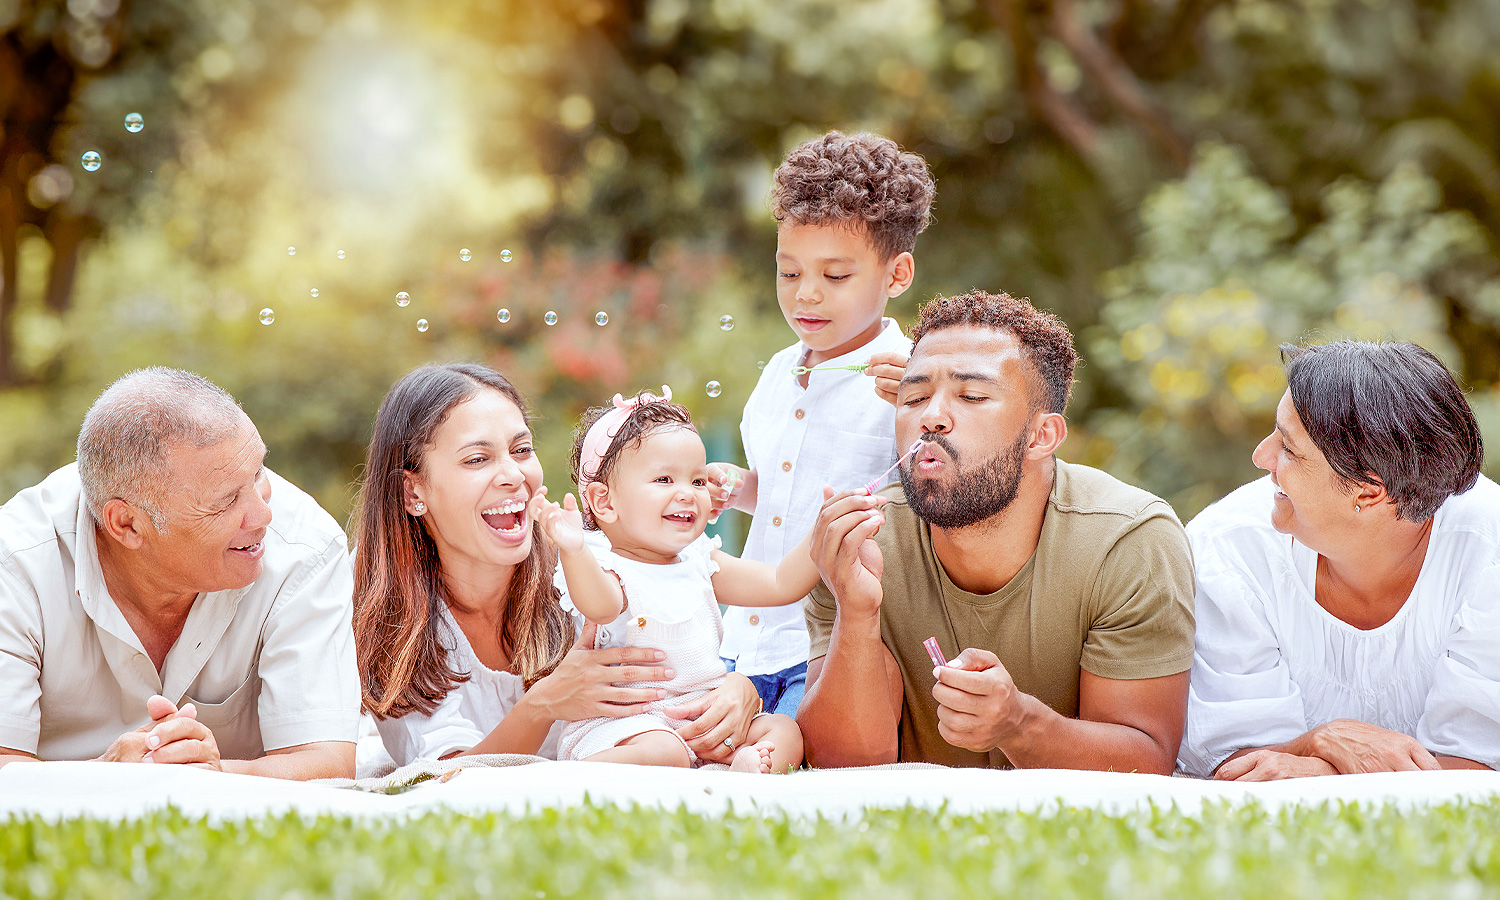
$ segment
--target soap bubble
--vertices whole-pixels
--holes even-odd
[[[604,326],[608,324],[609,320],[609,315],[603,311],[599,311],[595,317],[595,321],[598,326]]]
[[[501,261],[507,263],[511,261],[513,257],[512,252],[508,249],[503,249],[500,254]]]
[[[428,330],[429,326],[428,320],[421,318],[417,320],[416,326],[418,333],[424,333]]]
[[[409,305],[410,301],[410,296],[408,292],[400,291],[395,296],[395,301],[398,307],[405,307]]]
[[[296,256],[296,250],[295,246],[288,246],[287,251],[289,256]]]
[[[341,260],[346,258],[346,254],[344,250],[340,249],[336,253],[337,258]]]
[[[459,251],[459,256],[462,261],[470,261],[472,257],[472,252],[466,248]]]
[[[511,314],[508,308],[500,308],[497,312],[497,321],[502,324],[508,323],[511,317]]]
[[[144,129],[144,120],[142,115],[136,112],[132,112],[125,116],[124,123],[126,130],[131,133],[138,133]]]
[[[723,315],[719,320],[719,329],[726,332],[733,330],[735,323],[733,317],[730,315]]]
[[[716,398],[722,393],[722,386],[717,380],[712,380],[706,383],[706,392],[709,397]]]
[[[275,314],[272,308],[267,307],[260,310],[259,315],[259,320],[262,325],[270,325],[274,322]]]
[[[766,361],[762,361],[758,361],[757,366],[759,370],[765,369]]]
[[[545,313],[544,318],[545,323],[550,326],[555,325],[558,320],[558,314],[554,311],[550,310]]]
[[[96,151],[90,150],[83,153],[81,160],[81,165],[87,171],[92,172],[98,170],[102,164],[102,156]]]
[[[313,298],[317,298],[319,295],[319,289],[315,288],[310,289],[310,293]]]

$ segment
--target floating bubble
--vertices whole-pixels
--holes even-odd
[[[500,254],[501,261],[507,263],[511,261],[513,257],[512,252],[508,249],[503,249]]]
[[[416,326],[418,333],[424,333],[428,330],[429,326],[428,320],[421,318],[417,320]]]
[[[336,252],[336,257],[341,260],[346,258],[346,254],[344,250],[341,249]]]
[[[555,311],[549,310],[544,314],[544,321],[547,325],[551,326],[556,324],[558,320],[558,316]]]
[[[757,366],[758,370],[764,370],[766,363],[763,359],[762,361],[758,361]]]
[[[260,310],[259,315],[259,320],[262,325],[270,325],[274,322],[275,314],[272,308],[267,307]]]
[[[717,380],[712,380],[706,383],[706,392],[709,397],[716,398],[722,393],[722,386]]]
[[[598,326],[604,326],[608,324],[609,320],[609,315],[603,311],[599,311],[595,317],[595,321]]]
[[[310,289],[310,293],[313,298],[317,298],[319,295],[319,289],[315,288]]]
[[[719,329],[726,332],[733,330],[735,326],[734,318],[730,315],[723,315],[719,320]]]
[[[82,154],[81,161],[82,167],[87,171],[92,172],[98,170],[102,164],[102,157],[97,151],[91,150]]]
[[[142,114],[135,112],[131,112],[126,115],[124,121],[124,125],[127,131],[131,133],[138,133],[144,129],[144,120]]]
[[[287,250],[288,256],[296,256],[296,250],[295,246],[288,246]]]
[[[497,321],[502,324],[510,322],[511,314],[508,308],[500,308],[497,312]]]
[[[459,251],[459,256],[462,261],[470,261],[472,257],[472,252],[466,248]]]
[[[410,296],[408,292],[400,291],[395,296],[395,301],[398,307],[405,307],[409,305],[410,301]]]

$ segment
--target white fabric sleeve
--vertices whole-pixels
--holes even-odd
[[[437,760],[450,753],[466,751],[477,745],[487,734],[463,712],[463,687],[462,683],[451,689],[430,716],[415,712],[393,719],[377,720],[377,726],[387,750],[399,768],[419,759]]]
[[[1267,616],[1263,587],[1255,582],[1247,568],[1235,564],[1235,553],[1217,545],[1226,539],[1221,535],[1193,542],[1196,571],[1196,641],[1184,735],[1179,755],[1179,767],[1197,777],[1209,777],[1225,759],[1242,749],[1276,745],[1300,736],[1307,730],[1300,691],[1280,650],[1280,641]]]
[[[0,748],[36,754],[39,746],[41,714],[42,623],[40,605],[35,591],[24,585],[9,572],[0,568]]]
[[[1500,566],[1483,572],[1475,589],[1454,618],[1454,628],[1435,667],[1433,683],[1415,733],[1416,739],[1433,753],[1470,759],[1500,770]]]
[[[308,565],[301,578],[284,586],[265,625],[258,666],[261,683],[258,710],[264,750],[268,751],[320,741],[357,742],[359,729],[360,686],[352,627],[352,566],[342,538],[333,539],[316,561]]]

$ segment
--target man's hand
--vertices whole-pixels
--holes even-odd
[[[219,753],[211,731],[196,720],[196,708],[190,703],[179,709],[162,695],[154,695],[147,701],[147,712],[153,721],[118,737],[98,760],[103,761],[134,762],[167,762],[197,764],[216,769],[220,767]]]
[[[869,368],[865,370],[864,375],[875,378],[874,389],[878,397],[895,407],[897,400],[897,391],[908,360],[907,354],[889,351],[872,354],[869,360]]]
[[[1337,770],[1325,760],[1317,757],[1306,757],[1269,749],[1259,749],[1227,761],[1220,766],[1213,776],[1215,780],[1254,782],[1337,774]]]
[[[856,499],[868,501],[872,499],[862,491],[847,491],[836,494],[831,487],[824,487],[824,504],[810,533],[810,552],[821,578],[831,590],[842,614],[852,613],[872,616],[877,615],[882,598],[881,577],[883,573],[883,557],[873,538],[885,520],[883,512],[868,502],[850,502]]]
[[[1401,771],[1438,770],[1442,768],[1431,752],[1410,736],[1353,719],[1339,719],[1317,727],[1287,746],[1301,755],[1320,757],[1342,774]]]
[[[931,691],[939,705],[937,712],[940,736],[951,745],[977,752],[987,752],[1001,745],[1006,738],[1018,732],[1023,723],[1025,711],[1022,698],[1011,677],[994,653],[985,650],[970,648],[965,650],[947,666],[937,667],[934,672],[938,682]]]

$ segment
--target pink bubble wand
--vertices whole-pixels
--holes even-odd
[[[864,487],[865,493],[872,494],[881,487],[885,479],[894,471],[910,456],[919,450],[926,441],[918,438],[906,452],[901,455],[893,465],[880,475],[868,482]]]

